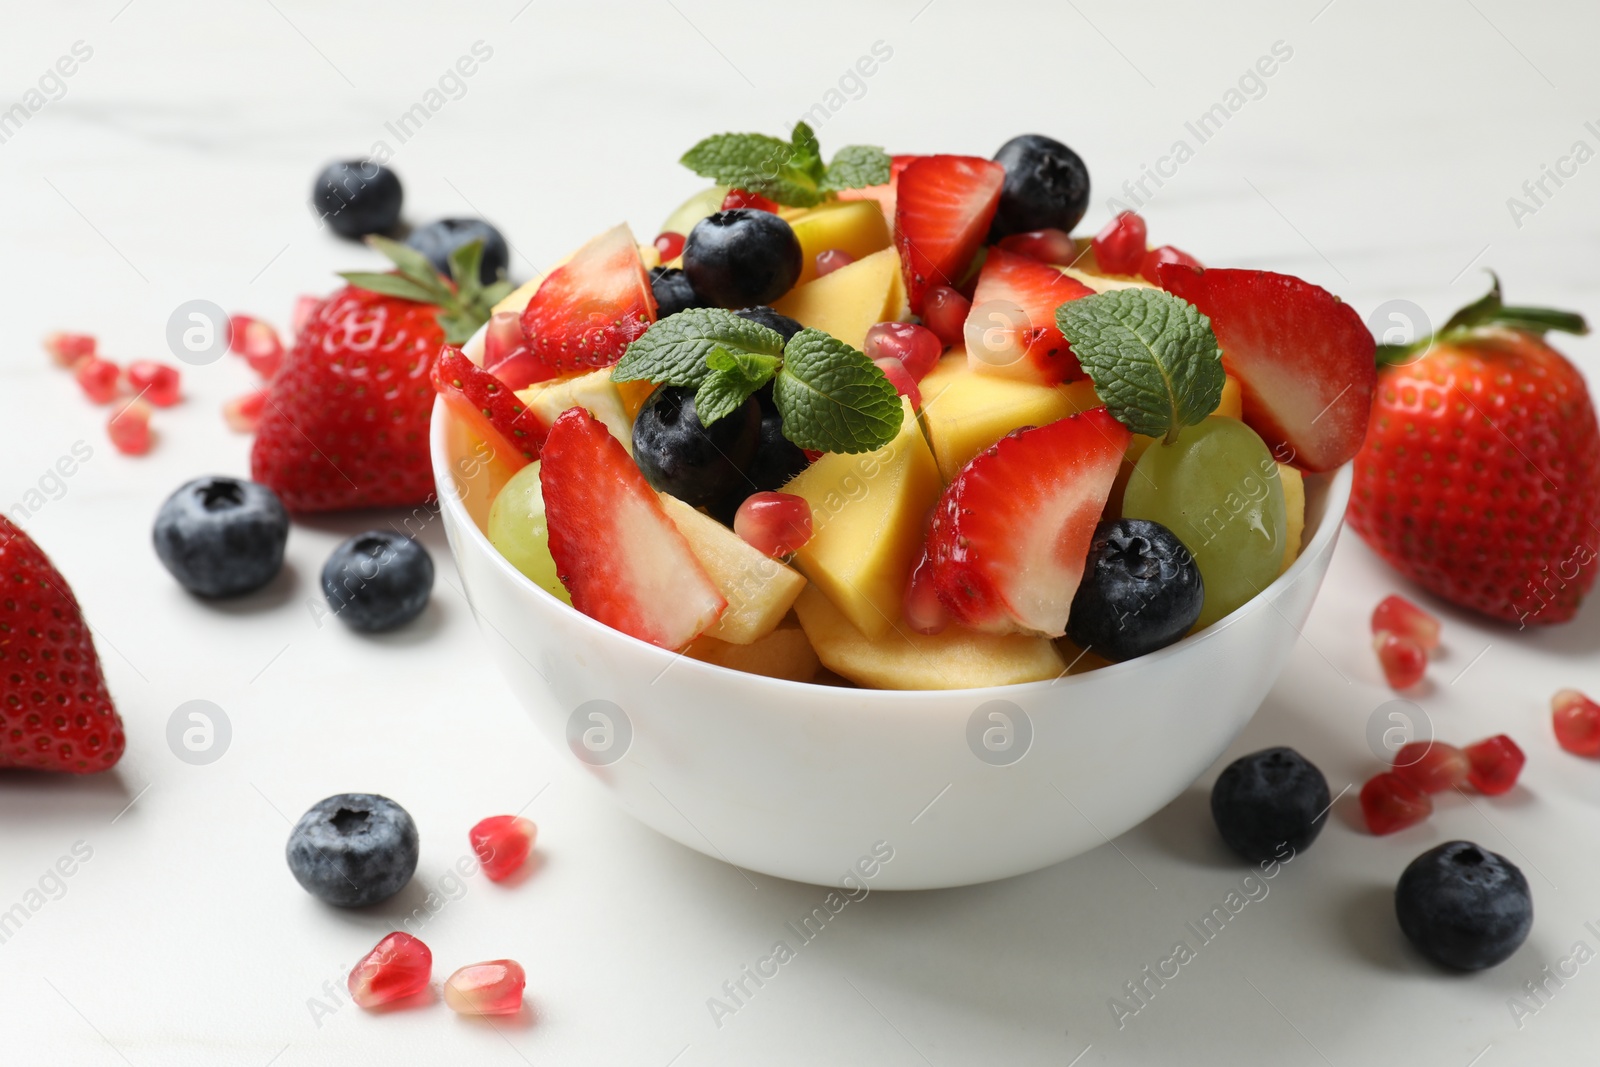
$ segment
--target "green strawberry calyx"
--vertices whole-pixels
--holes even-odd
[[[512,283],[503,278],[488,285],[482,283],[480,273],[483,239],[475,239],[454,250],[449,257],[451,280],[438,273],[425,255],[415,249],[394,240],[375,235],[367,238],[368,245],[395,264],[393,272],[340,272],[340,276],[353,286],[383,295],[438,307],[437,319],[449,345],[462,345],[489,319],[495,305],[513,290]]]
[[[1500,280],[1491,270],[1492,287],[1487,294],[1457,311],[1437,332],[1406,343],[1377,345],[1377,361],[1380,366],[1408,363],[1437,344],[1461,340],[1482,329],[1495,328],[1515,330],[1541,337],[1547,332],[1553,330],[1582,336],[1590,331],[1582,314],[1555,309],[1506,305],[1503,301]]]

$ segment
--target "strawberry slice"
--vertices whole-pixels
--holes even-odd
[[[892,222],[895,216],[897,185],[899,176],[908,165],[920,157],[915,155],[893,155],[891,159],[890,181],[884,184],[859,188],[841,189],[836,194],[839,200],[851,200],[872,199],[878,203],[886,218]]]
[[[987,633],[1030,632],[1062,637],[1085,565],[1094,530],[1102,514],[1132,434],[1101,406],[1043,426],[1016,431],[973,459],[950,483],[935,508],[926,548],[938,597],[958,623]]]
[[[430,374],[434,388],[492,451],[493,457],[506,460],[512,473],[539,457],[548,429],[534,412],[519,401],[515,394],[494,375],[478,367],[458,348],[444,346]]]
[[[896,182],[895,235],[911,310],[920,315],[924,295],[933,285],[957,285],[965,275],[990,226],[997,207],[1005,175],[1002,165],[976,157],[936,155],[916,158],[901,172]]]
[[[547,372],[539,381],[616,364],[630,342],[640,336],[656,318],[656,305],[647,273],[628,225],[622,224],[590,240],[568,262],[548,274],[522,313],[521,326],[533,354]]]
[[[1355,310],[1322,288],[1298,278],[1272,272],[1238,269],[1196,270],[1180,263],[1164,263],[1157,268],[1162,288],[1191,303],[1210,318],[1227,372],[1241,383],[1244,422],[1254,428],[1279,460],[1311,472],[1331,470],[1354,457],[1365,439],[1376,384],[1375,341]]]
[[[982,269],[963,332],[970,367],[975,371],[1054,385],[1084,377],[1068,343],[1056,326],[1055,311],[1060,304],[1093,294],[1093,290],[1051,266],[1027,257],[992,247]]]
[[[544,445],[540,478],[548,524],[549,548],[562,581],[579,611],[631,636],[671,650],[679,650],[714,623],[728,605],[631,457],[601,422],[581,408],[571,408],[557,418]]]

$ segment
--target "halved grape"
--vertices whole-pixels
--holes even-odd
[[[548,546],[548,534],[540,480],[540,462],[536,461],[524,467],[511,477],[492,502],[488,522],[488,536],[495,548],[520,571],[543,589],[570,605],[570,595],[562,584]]]

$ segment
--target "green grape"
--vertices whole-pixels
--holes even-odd
[[[547,526],[540,479],[540,463],[536,461],[521,469],[506,483],[492,503],[488,521],[488,535],[491,542],[504,557],[535,583],[567,604],[571,604],[570,596],[558,577],[556,566],[549,550]]]
[[[1203,628],[1231,613],[1276,579],[1284,556],[1287,525],[1285,499],[1274,458],[1261,438],[1241,421],[1226,417],[1212,417],[1182,430],[1173,444],[1152,443],[1139,459],[1125,489],[1123,516],[1152,520],[1167,526],[1193,553],[1204,583],[1204,605],[1195,628]]]

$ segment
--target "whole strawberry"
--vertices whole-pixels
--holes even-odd
[[[116,763],[126,747],[123,725],[109,697],[88,627],[68,585],[35,542],[6,518],[0,515],[0,712],[0,768],[25,768],[83,774],[105,770]]]
[[[350,284],[315,306],[270,385],[252,452],[252,478],[275,491],[290,511],[306,512],[380,506],[415,506],[429,501],[434,489],[428,450],[428,428],[434,393],[429,374],[443,344],[462,344],[488,317],[490,307],[509,291],[509,283],[481,286],[478,271],[481,241],[459,248],[451,260],[456,286],[439,276],[423,254],[380,237],[369,242],[396,264],[397,273],[346,273]]]
[[[1571,620],[1595,579],[1600,532],[1600,429],[1583,377],[1569,361],[1542,340],[1546,330],[1587,333],[1583,317],[1568,312],[1503,306],[1497,278],[1489,295],[1456,313],[1436,336],[1407,346],[1380,346],[1378,387],[1366,442],[1355,460],[1353,493],[1347,516],[1351,526],[1389,563],[1412,580],[1451,602],[1521,626]]]

